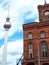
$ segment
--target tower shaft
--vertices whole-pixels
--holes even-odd
[[[7,47],[8,35],[8,30],[4,31],[6,32],[5,36],[4,45],[2,58],[2,65],[6,65],[7,55]]]

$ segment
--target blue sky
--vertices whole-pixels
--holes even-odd
[[[9,31],[8,40],[8,46],[7,49],[8,47],[7,54],[7,65],[16,65],[17,62],[16,62],[21,56],[23,52],[23,29],[22,25],[27,23],[34,22],[38,22],[39,21],[38,16],[38,12],[37,7],[39,4],[43,5],[44,4],[44,0],[0,0],[0,65],[1,65],[2,61],[2,54],[4,43],[5,34],[5,30],[3,26],[5,24],[7,15],[8,15],[8,5],[10,2],[9,15],[10,19],[11,27]],[[46,0],[47,3],[49,3],[49,0]]]

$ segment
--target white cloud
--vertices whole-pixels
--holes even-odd
[[[10,11],[9,11],[9,14],[11,19],[10,22],[11,22],[11,24],[12,25],[10,30],[9,33],[10,35],[9,36],[11,36],[17,31],[19,32],[22,31],[22,25],[24,23],[24,18],[23,17],[25,15],[25,13],[27,13],[29,9],[29,10],[32,9],[31,11],[33,10],[33,3],[35,3],[34,0],[18,0],[18,1],[17,0],[10,0],[10,8],[9,9]],[[7,17],[7,10],[9,8],[5,9],[8,4],[4,8],[1,6],[0,10],[1,8],[0,15],[2,16],[0,17],[0,21],[2,21],[0,22],[1,25],[0,25],[0,32],[2,32],[3,35],[2,36],[4,35],[3,31],[5,32],[3,26],[6,20],[6,17]],[[1,5],[2,5],[7,2],[7,0],[4,0]],[[35,16],[32,14],[30,16]],[[3,3],[3,2],[5,2]],[[34,6],[35,6],[35,5]],[[34,8],[35,9],[35,8]],[[2,31],[3,30],[3,31]]]
[[[17,59],[19,59],[20,58],[23,52],[23,40],[17,40],[13,42],[9,42],[8,45],[8,46],[7,50],[8,48],[7,53],[7,65],[14,65],[12,64],[16,65],[17,61],[16,63]],[[2,57],[3,45],[2,46],[0,49],[0,60],[2,63],[1,59]]]
[[[3,38],[4,34],[4,32],[0,31],[0,39]]]

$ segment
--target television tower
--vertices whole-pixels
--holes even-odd
[[[6,21],[4,25],[5,33],[5,37],[3,50],[2,61],[2,65],[6,65],[7,57],[7,49],[8,37],[8,33],[11,26],[10,22],[9,13],[9,4],[8,7],[8,15],[6,19]]]

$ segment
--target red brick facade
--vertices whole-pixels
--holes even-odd
[[[41,22],[34,22],[26,24],[23,25],[24,41],[23,48],[24,48],[23,50],[24,54],[24,57],[22,61],[22,65],[49,65],[49,18],[48,20],[49,16],[49,4],[44,4],[46,5],[40,5],[38,6],[39,16],[39,21]],[[31,33],[32,37],[31,35],[30,38],[28,38],[29,36],[28,37],[29,33]],[[31,42],[32,44],[32,45],[30,48],[29,45]],[[31,48],[31,50],[28,49]],[[46,12],[46,13],[45,14],[45,12]]]

